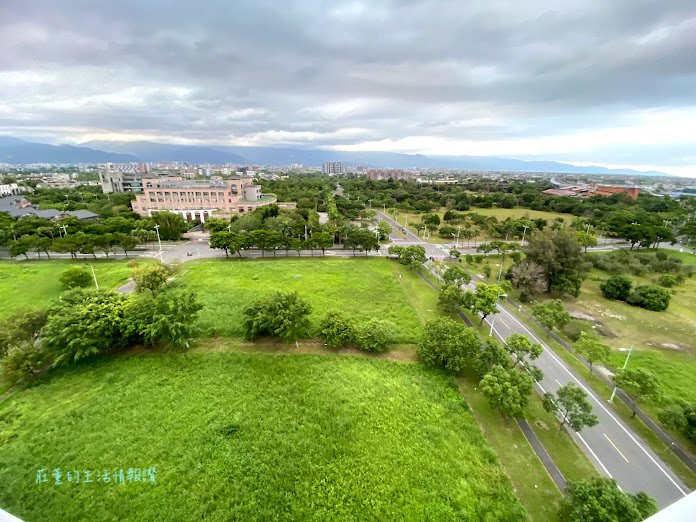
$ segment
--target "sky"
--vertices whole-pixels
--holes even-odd
[[[488,155],[653,170],[696,177],[696,0],[325,0],[174,1],[156,0],[0,0],[0,134],[53,143],[80,143],[92,140],[147,140],[173,143],[318,147],[341,150],[387,151],[436,155]]]

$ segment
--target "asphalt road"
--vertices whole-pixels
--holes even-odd
[[[598,426],[583,429],[580,434],[572,434],[576,441],[594,464],[604,475],[614,478],[623,490],[634,493],[644,491],[655,498],[660,507],[664,507],[688,494],[689,490],[681,481],[635,432],[613,413],[607,405],[608,397],[599,396],[529,329],[514,315],[505,306],[499,305],[500,312],[494,316],[486,319],[486,323],[493,326],[493,333],[503,340],[513,333],[523,334],[540,343],[544,349],[541,356],[533,363],[544,372],[544,378],[538,385],[541,392],[555,392],[560,387],[572,382],[584,389],[588,396],[599,421]]]

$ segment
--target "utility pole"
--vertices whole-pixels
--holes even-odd
[[[159,232],[160,225],[158,224],[157,223],[154,227],[156,231],[157,235],[158,242],[159,248],[159,253],[160,261],[164,261],[162,259],[162,255],[163,251],[162,249],[161,240]]]
[[[634,346],[633,344],[630,349],[626,350],[625,348],[621,348],[618,350],[623,351],[628,351],[628,353],[624,363],[622,367],[622,370],[626,368],[631,354],[633,350]],[[618,387],[614,385],[614,388],[608,402],[612,403],[616,393]]]
[[[526,225],[524,225],[523,229],[523,233],[522,237],[521,246],[524,246],[524,240],[526,232],[526,230],[530,227]]]
[[[63,225],[58,228],[63,230],[63,237],[67,236],[67,225]]]
[[[95,271],[92,265],[90,263],[90,266],[92,273],[96,289],[99,290],[99,287],[95,272]]]

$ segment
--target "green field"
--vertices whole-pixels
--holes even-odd
[[[141,355],[103,358],[49,375],[0,404],[0,505],[25,520],[277,520],[416,520],[523,520],[524,514],[509,481],[450,377],[412,365],[362,358],[313,355],[266,355],[227,352]],[[125,483],[67,483],[67,470],[90,470],[125,470]],[[156,468],[156,484],[128,482],[127,468]],[[48,469],[48,483],[35,484],[38,469]],[[63,484],[56,486],[52,471],[61,469]]]
[[[509,217],[515,219],[523,218],[534,219],[546,219],[550,223],[559,218],[563,218],[568,225],[574,218],[574,215],[518,208],[509,209],[499,208],[476,208],[472,207],[470,211],[463,212],[463,214],[469,214],[474,213],[486,216],[491,216],[496,217],[499,221],[503,221]],[[413,233],[418,234],[410,225],[421,222],[422,213],[418,213],[398,211],[396,215],[390,214],[399,224],[408,226]],[[438,234],[434,234],[427,239],[430,242],[439,244],[454,243],[454,238],[442,238]],[[440,217],[442,221],[441,226],[446,224],[443,219],[446,209],[442,208],[437,213]],[[479,237],[473,239],[470,241],[479,241],[488,239],[485,234],[480,234]],[[468,241],[460,239],[460,243],[466,245]]]
[[[94,269],[100,288],[114,289],[127,281],[132,269],[126,265],[128,261],[104,260],[99,259],[91,261],[52,260],[36,261],[0,261],[0,318],[22,309],[44,307],[62,292],[62,288],[58,278],[65,269],[72,265],[79,265],[87,268],[91,265]]]
[[[397,326],[398,342],[415,343],[420,337],[421,323],[433,317],[436,312],[437,294],[428,291],[422,299],[414,290],[414,285],[425,285],[414,272],[395,262],[382,258],[345,259],[333,258],[300,259],[296,258],[262,260],[209,260],[187,263],[180,278],[197,291],[204,305],[199,322],[204,334],[238,337],[243,335],[241,320],[243,309],[254,301],[277,290],[296,291],[311,303],[313,310],[311,319],[314,326],[329,309],[342,310],[360,322],[375,317],[391,321]]]

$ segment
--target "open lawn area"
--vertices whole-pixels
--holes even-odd
[[[75,265],[86,267],[93,266],[100,288],[113,289],[126,282],[132,270],[127,264],[128,260],[103,260],[99,259],[91,261],[49,260],[37,261],[0,261],[0,319],[21,309],[47,307],[63,290],[59,280],[60,274],[70,266]]]
[[[277,290],[296,291],[310,303],[313,309],[311,320],[315,328],[327,310],[340,310],[362,322],[374,317],[392,321],[397,327],[397,342],[414,343],[420,339],[422,323],[436,316],[437,294],[429,289],[417,274],[397,262],[383,258],[325,259],[278,258],[266,260],[220,259],[190,262],[184,265],[181,279],[197,291],[205,307],[201,312],[199,322],[203,334],[239,337],[243,336],[242,311],[254,301]]]
[[[486,442],[451,377],[414,365],[364,358],[311,355],[268,355],[230,352],[136,355],[104,358],[48,374],[0,404],[0,506],[25,520],[261,520],[369,520],[524,520],[524,514],[494,452]],[[128,468],[155,468],[155,483],[129,481]],[[95,470],[108,470],[109,483],[95,480]],[[37,470],[47,469],[47,483],[36,484]],[[124,469],[124,483],[114,483],[112,472]],[[60,468],[62,485],[55,484],[55,470]],[[92,470],[92,483],[85,483],[85,470]],[[76,484],[74,470],[81,470],[80,483]]]

